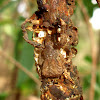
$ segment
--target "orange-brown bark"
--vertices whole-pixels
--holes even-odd
[[[73,26],[72,22],[70,18],[70,17],[73,13],[75,5],[75,0],[37,0],[39,10],[34,13],[33,16],[28,19],[22,24],[22,28],[24,36],[23,36],[26,41],[35,47],[35,56],[37,71],[41,80],[42,83],[41,88],[41,100],[83,100],[82,93],[82,89],[80,86],[79,82],[79,78],[78,74],[77,67],[73,65],[72,61],[72,57],[75,57],[77,51],[74,46],[78,45],[78,41],[77,28]],[[34,31],[33,38],[33,40],[32,41],[28,39],[28,37],[27,30]],[[27,23],[29,22],[31,26],[25,27],[26,22]],[[37,24],[33,22],[37,20]]]

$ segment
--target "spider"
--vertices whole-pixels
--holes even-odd
[[[65,68],[64,63],[65,65],[66,61],[63,56],[60,52],[60,50],[58,49],[54,49],[54,42],[53,44],[51,33],[52,35],[52,31],[51,31],[47,28],[46,28],[39,24],[39,20],[33,20],[31,19],[32,17],[31,18],[26,20],[22,25],[23,32],[24,36],[23,36],[24,38],[27,42],[35,47],[35,58],[37,67],[37,71],[38,71],[40,77],[42,75],[44,77],[57,77],[59,76],[64,72]],[[26,30],[28,29],[35,32],[35,38],[33,33],[33,41],[29,40],[28,37],[27,31]],[[25,27],[25,25],[27,22],[32,23],[32,28],[31,26],[27,27]],[[33,26],[36,25],[36,27],[34,30]],[[38,23],[35,23],[36,22]]]
[[[40,77],[59,77],[64,71],[66,69],[65,64],[70,62],[72,58],[72,49],[65,45],[71,45],[76,41],[77,43],[77,40],[74,40],[73,34],[76,32],[73,32],[67,33],[72,35],[67,35],[63,30],[67,31],[67,29],[66,27],[68,26],[66,22],[67,21],[69,20],[70,13],[66,11],[68,11],[68,9],[66,9],[66,2],[63,2],[66,0],[37,0],[39,10],[34,13],[30,18],[26,19],[24,23],[22,24],[23,36],[24,40],[35,47],[35,57],[34,57],[36,62],[37,70],[38,73]],[[33,31],[33,40],[29,40],[27,30]],[[69,55],[70,56],[66,57],[66,48],[70,49],[69,50]],[[27,27],[26,27],[26,23],[30,23],[32,25]],[[52,5],[54,2],[55,4],[55,5],[52,9]],[[68,40],[67,40],[69,36],[71,36],[68,42]],[[62,8],[62,10],[58,7],[61,6]],[[75,28],[72,29],[75,31]],[[47,5],[51,4],[50,6]],[[66,15],[65,16],[65,17],[62,16]],[[71,30],[70,27],[69,30]],[[61,12],[61,16],[60,14]],[[70,25],[72,25],[71,23]],[[67,57],[67,61],[66,59]],[[76,35],[77,37],[77,34]]]

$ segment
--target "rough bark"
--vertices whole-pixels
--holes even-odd
[[[78,39],[77,28],[75,27],[74,26],[70,18],[73,13],[75,6],[75,0],[37,0],[39,10],[34,13],[36,14],[34,14],[22,24],[23,36],[24,40],[29,43],[35,47],[35,56],[37,71],[41,80],[42,83],[41,88],[41,100],[83,100],[82,91],[82,89],[79,82],[79,78],[77,68],[77,66],[74,66],[72,62],[72,58],[77,54],[77,51],[74,46],[76,46],[78,43]],[[27,29],[28,30],[33,31],[33,39],[32,41],[28,39]],[[30,23],[30,26],[25,26],[26,23]]]

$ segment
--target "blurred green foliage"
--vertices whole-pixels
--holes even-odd
[[[5,100],[8,95],[7,93],[0,93],[0,100]]]
[[[87,9],[87,11],[90,17],[92,17],[94,8],[98,8],[96,7],[99,5],[95,4],[96,5],[92,4],[91,0],[83,0],[83,2]]]
[[[26,16],[24,16],[20,13],[18,11],[19,4],[20,4],[22,0],[0,0],[0,33],[0,37],[2,37],[3,34],[9,35],[12,39],[14,44],[14,59],[15,59],[20,62],[23,66],[31,72],[32,72],[33,68],[34,70],[33,65],[35,68],[35,62],[33,57],[34,49],[34,48],[23,40],[22,35],[21,25],[23,21],[24,21]],[[26,75],[23,71],[19,70],[17,79],[16,88],[19,88],[21,92],[25,95],[33,94],[37,96],[39,96],[39,92],[37,86],[37,84]],[[80,65],[78,66],[84,75],[82,82],[83,82],[83,89],[85,94],[85,91],[89,91],[90,86],[91,74],[91,73],[85,75],[84,72],[84,71],[89,70],[86,68],[90,68],[86,65]],[[100,100],[100,72],[98,69],[96,76],[97,80],[95,88],[95,100]],[[86,6],[88,13],[90,16],[90,18],[93,14],[93,9],[97,7],[97,3],[96,5],[93,5],[91,2],[91,0],[83,0],[85,6]],[[37,9],[36,6],[36,2],[35,0],[31,1],[31,0],[27,2],[29,2],[28,9],[29,16]],[[84,43],[86,33],[83,37],[83,34],[80,33],[79,40],[80,41],[78,47],[78,52],[82,54],[81,50]],[[88,54],[84,53],[83,59],[85,63],[89,63],[90,65],[88,66],[91,66],[92,60],[90,54]],[[8,92],[8,94],[4,92],[5,93],[0,93],[0,100],[5,100],[5,99],[9,94]],[[0,39],[0,47],[4,46],[3,45],[3,38]],[[33,73],[34,76],[38,78],[38,75],[35,73]],[[75,10],[75,14],[74,17],[77,16],[77,10]],[[32,37],[32,33],[29,33],[29,37],[31,38]],[[80,9],[77,3],[76,8],[76,9]],[[79,19],[82,19],[79,21],[83,21],[83,18],[83,17]],[[77,21],[76,23],[76,27],[78,25]],[[81,15],[82,17],[83,15],[80,11]],[[84,36],[84,40],[82,40],[83,38]],[[74,59],[77,59],[78,55],[77,57]],[[83,23],[85,22],[81,22]],[[84,50],[83,52],[85,52]],[[80,61],[79,63],[81,63]],[[85,95],[87,95],[86,93]],[[87,67],[84,67],[85,66]]]
[[[84,59],[88,62],[91,63],[92,63],[92,57],[88,55],[86,55]]]

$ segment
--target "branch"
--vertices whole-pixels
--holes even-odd
[[[29,18],[31,27],[26,28],[27,19],[22,26],[22,27],[24,38],[26,41],[27,42],[35,47],[34,53],[35,55],[34,57],[38,74],[42,81],[41,90],[41,100],[83,100],[82,91],[82,89],[79,82],[79,78],[78,74],[77,67],[73,65],[72,61],[72,57],[75,57],[77,50],[73,47],[77,45],[78,41],[77,28],[73,26],[70,16],[73,14],[75,6],[75,0],[37,0],[38,8],[38,9],[33,16],[36,16],[36,19],[37,20],[39,20],[39,23],[38,24],[32,23],[36,20],[32,18],[32,17]],[[33,41],[28,40],[28,37],[27,30],[31,30],[34,32],[33,37]]]
[[[15,65],[17,66],[15,67],[18,67],[20,69],[26,74],[35,82],[40,86],[41,84],[39,80],[35,77],[34,77],[32,73],[30,72],[25,68],[23,67],[25,66],[23,66],[17,61],[13,58],[10,56],[6,54],[8,53],[6,53],[2,50],[0,50],[0,55],[4,57],[9,60],[9,61]]]
[[[91,84],[90,91],[89,100],[94,100],[94,94],[95,90],[94,92],[96,80],[96,73],[97,59],[97,48],[96,43],[94,38],[94,34],[92,28],[92,27],[89,21],[90,18],[89,17],[86,9],[82,1],[83,0],[78,0],[78,3],[81,10],[84,16],[86,24],[87,24],[89,37],[90,37],[91,48],[92,58],[92,65],[91,78]]]

